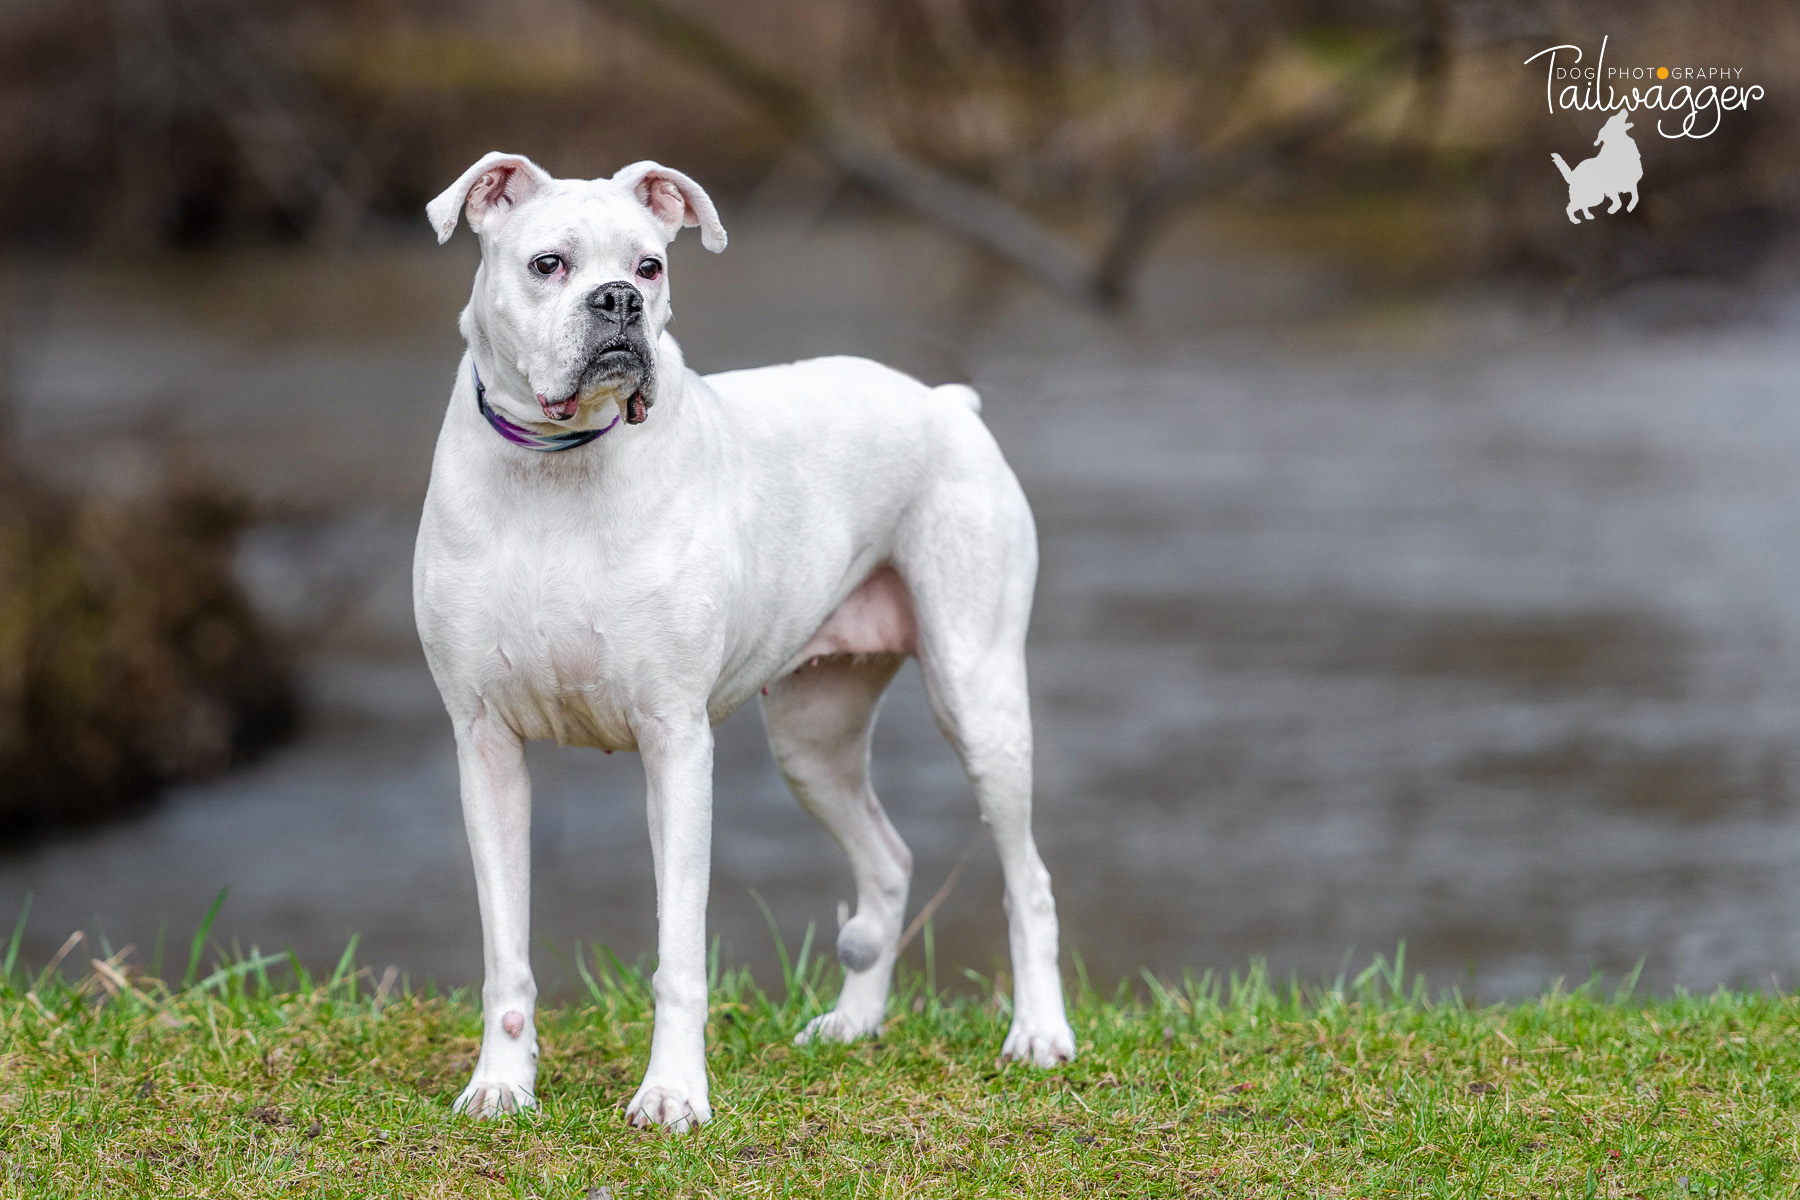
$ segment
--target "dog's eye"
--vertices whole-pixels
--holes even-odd
[[[539,256],[531,261],[530,267],[533,272],[543,276],[549,276],[554,274],[563,266],[563,261],[558,255],[549,254]]]
[[[663,264],[655,258],[646,258],[637,267],[637,275],[647,280],[654,280],[659,277],[663,269]]]

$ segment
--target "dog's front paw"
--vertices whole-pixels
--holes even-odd
[[[494,1118],[536,1107],[535,1097],[529,1087],[504,1081],[477,1077],[460,1094],[453,1107],[454,1112],[481,1119]]]
[[[642,1128],[661,1126],[677,1133],[686,1132],[711,1119],[711,1111],[703,1089],[693,1093],[675,1086],[652,1085],[647,1080],[626,1107],[626,1119],[631,1125]]]
[[[811,1020],[795,1037],[795,1045],[805,1045],[814,1041],[827,1042],[850,1043],[878,1032],[880,1027],[880,1018],[870,1021],[840,1009],[834,1009]]]
[[[1001,1056],[1006,1059],[1048,1068],[1071,1061],[1075,1056],[1075,1043],[1072,1031],[1065,1022],[1058,1028],[1037,1028],[1014,1025],[1002,1046]]]

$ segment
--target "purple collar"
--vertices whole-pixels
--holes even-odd
[[[551,434],[542,434],[512,422],[489,405],[485,398],[485,389],[471,354],[471,364],[479,410],[492,428],[502,437],[513,444],[539,452],[553,452],[571,449],[586,445],[610,431],[618,424],[621,418],[617,416],[606,426],[598,429],[567,431]]]

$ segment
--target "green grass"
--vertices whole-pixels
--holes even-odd
[[[647,1058],[651,1008],[644,974],[594,954],[578,959],[587,994],[541,1012],[540,1110],[482,1124],[449,1113],[476,1055],[479,1013],[467,994],[374,987],[350,956],[324,981],[287,959],[250,954],[203,973],[197,936],[182,983],[165,985],[127,965],[94,968],[84,947],[54,972],[28,973],[9,952],[0,986],[0,1195],[237,1196],[1063,1196],[1778,1196],[1800,1192],[1795,1118],[1800,1012],[1789,996],[1731,991],[1650,999],[1558,990],[1525,1004],[1478,1007],[1400,987],[1402,971],[1380,960],[1358,978],[1316,988],[1273,984],[1264,972],[1172,985],[1147,979],[1108,998],[1077,988],[1073,1015],[1081,1058],[1058,1072],[995,1063],[1008,1018],[1003,986],[977,976],[958,995],[933,994],[917,972],[903,979],[880,1043],[797,1049],[791,1036],[831,993],[832,969],[801,954],[778,998],[757,988],[745,971],[715,971],[708,1056],[715,1121],[691,1136],[634,1131],[621,1118]]]

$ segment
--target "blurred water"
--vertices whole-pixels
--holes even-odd
[[[1494,297],[1428,305],[1360,300],[1317,269],[1229,257],[1193,238],[1164,257],[1133,320],[1109,326],[1028,293],[929,233],[859,225],[802,227],[740,225],[724,257],[676,247],[677,334],[703,371],[827,352],[868,352],[936,381],[970,378],[1038,513],[1043,558],[1031,655],[1038,736],[1037,830],[1060,900],[1065,938],[1095,977],[1243,966],[1253,954],[1314,979],[1406,940],[1408,962],[1489,998],[1643,963],[1652,986],[1789,980],[1800,963],[1800,837],[1792,733],[1800,724],[1800,423],[1795,309],[1764,303],[1710,328],[1659,329],[1654,318],[1687,302],[1646,293],[1632,319],[1574,321]],[[461,984],[476,977],[480,944],[447,727],[412,635],[406,580],[418,504],[459,343],[452,328],[474,261],[470,243],[437,252],[408,245],[326,261],[261,255],[30,278],[43,299],[21,347],[20,443],[52,475],[130,492],[166,461],[246,487],[268,514],[243,547],[242,574],[266,612],[316,645],[305,666],[314,717],[302,741],[227,779],[179,791],[143,817],[0,857],[0,918],[34,895],[29,952],[40,961],[76,927],[148,951],[163,924],[182,945],[217,888],[231,886],[219,936],[330,963],[354,930],[365,962]],[[534,747],[536,928],[552,987],[574,943],[607,942],[629,959],[653,945],[654,900],[636,757]],[[720,727],[712,925],[731,960],[773,961],[760,893],[790,944],[852,892],[841,854],[787,797],[749,710]],[[916,906],[981,830],[910,667],[890,696],[876,740],[877,787],[917,856]],[[941,961],[990,971],[1005,949],[997,867],[986,842],[935,921]]]

